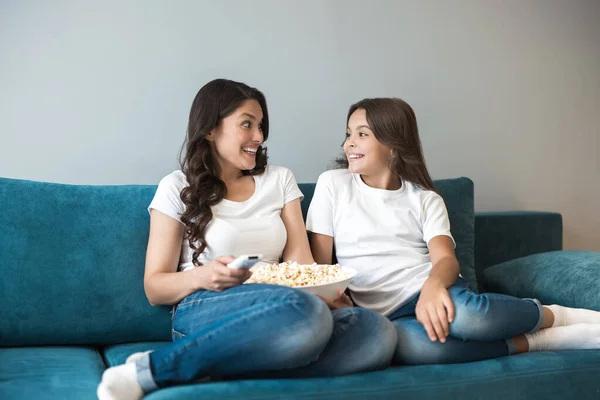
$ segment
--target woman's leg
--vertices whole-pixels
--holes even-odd
[[[107,370],[98,391],[109,394],[104,398],[133,398],[129,391],[127,397],[115,395],[124,384],[118,371],[108,372],[119,368],[123,371],[135,368],[135,378],[144,393],[161,387],[190,382],[205,376],[214,375],[224,376],[304,366],[318,359],[330,339],[333,329],[333,318],[325,303],[314,296],[299,290],[279,286],[255,284],[238,286],[221,293],[200,291],[185,298],[177,308],[173,325],[174,335],[180,338],[169,347],[157,350],[138,359],[135,364],[126,364]]]
[[[316,361],[304,367],[272,372],[267,377],[286,378],[337,376],[384,369],[389,367],[396,348],[397,336],[394,326],[388,319],[373,311],[357,307],[332,310],[334,325],[332,337],[324,350]]]

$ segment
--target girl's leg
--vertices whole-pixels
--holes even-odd
[[[181,337],[170,346],[140,357],[135,364],[127,364],[111,368],[105,372],[97,393],[111,399],[130,398],[140,398],[137,391],[131,391],[130,379],[123,379],[123,374],[130,374],[133,367],[136,382],[143,392],[149,392],[161,387],[190,382],[201,377],[212,375],[224,376],[304,366],[316,360],[329,342],[333,329],[333,318],[326,305],[316,297],[298,290],[272,285],[241,285],[220,293],[205,291],[199,291],[187,297],[178,305],[174,320],[174,335]]]
[[[597,314],[595,311],[571,309],[559,306],[543,307],[537,300],[516,298],[511,296],[490,293],[478,294],[471,291],[464,280],[460,279],[457,284],[448,289],[450,296],[455,308],[455,319],[449,326],[450,337],[466,341],[475,341],[486,342],[506,339],[508,350],[510,354],[529,351],[552,350],[581,349],[594,349],[600,347],[600,325],[592,325],[578,324],[556,328],[551,326],[556,326],[559,321],[554,319],[560,314],[555,315],[552,311],[590,315]],[[544,332],[537,332],[542,328]]]
[[[491,293],[478,294],[471,291],[465,281],[459,278],[458,282],[448,289],[449,294],[455,309],[455,319],[449,326],[449,333],[452,338],[464,340],[487,341],[500,340],[539,330],[544,324],[544,310],[542,306],[537,300],[529,299],[522,299],[504,295]]]
[[[398,333],[398,343],[394,357],[394,362],[408,365],[457,363],[477,361],[505,356],[528,351],[583,349],[600,349],[600,324],[582,324],[551,328],[505,340],[482,341],[462,340],[451,337],[447,338],[445,343],[431,341],[423,326],[413,317],[402,317],[392,321]]]
[[[398,342],[394,358],[395,363],[410,365],[433,364],[443,364],[469,362],[500,357],[509,355],[509,348],[507,342],[503,340],[498,340],[485,342],[479,341],[465,341],[451,337],[447,338],[445,344],[438,341],[432,342],[423,326],[418,322],[414,316],[409,316],[396,319],[392,321],[397,330]]]
[[[460,279],[455,285],[448,290],[455,307],[455,321],[449,325],[451,337],[466,340],[488,341],[513,338],[508,341],[511,354],[529,351],[579,349],[596,349],[600,342],[600,324],[587,326],[579,322],[594,324],[600,313],[591,310],[575,309],[555,305],[544,307],[537,300],[517,298],[499,294],[477,294],[469,290],[464,280]]]

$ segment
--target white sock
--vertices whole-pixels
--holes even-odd
[[[529,345],[529,351],[562,350],[589,349],[600,349],[600,325],[590,324],[576,324],[574,325],[555,327],[544,329],[537,332],[524,335]]]
[[[132,354],[127,358],[125,363],[134,363],[141,358],[147,354],[151,353],[152,352],[150,349],[149,351],[141,352],[137,352]]]
[[[103,372],[101,383],[98,385],[97,393],[99,400],[141,400],[144,394],[137,380],[136,373],[136,363],[129,363],[110,368]]]
[[[561,326],[565,326],[577,324],[600,324],[600,312],[592,310],[585,309],[571,308],[558,305],[545,306],[550,309],[554,315],[554,320],[553,327]]]

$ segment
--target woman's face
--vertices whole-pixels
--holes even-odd
[[[348,171],[364,175],[373,175],[378,174],[389,168],[390,154],[390,148],[380,143],[376,138],[368,123],[365,109],[357,109],[349,118],[346,134],[346,138],[343,148],[348,161]]]
[[[245,100],[234,112],[222,120],[210,133],[206,138],[211,142],[222,171],[243,170],[250,170],[255,168],[256,164],[256,154],[258,147],[262,144],[264,139],[261,127],[263,116],[262,108],[256,100]]]

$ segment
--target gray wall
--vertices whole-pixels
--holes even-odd
[[[314,181],[338,152],[345,126],[347,105],[366,96],[401,96],[416,109],[428,165],[434,178],[468,176],[475,181],[477,210],[537,209],[561,212],[565,219],[565,247],[600,250],[600,161],[600,2],[594,0],[486,1],[202,1],[0,1],[0,176],[59,182],[100,184],[155,183],[176,167],[176,155],[185,134],[187,114],[195,93],[204,83],[218,76],[241,80],[261,89],[268,97],[273,132],[268,143],[272,162],[292,168],[300,182]]]

